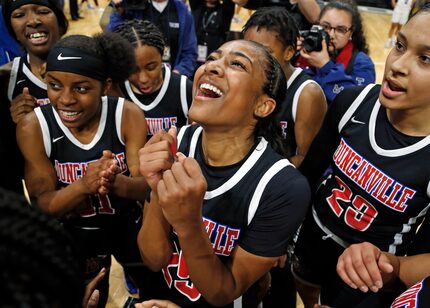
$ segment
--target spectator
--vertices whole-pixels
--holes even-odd
[[[110,15],[110,22],[107,28],[108,31],[113,31],[121,23],[125,20],[132,19],[140,19],[149,20],[158,27],[163,34],[166,45],[163,56],[163,62],[170,63],[173,72],[184,75],[191,78],[195,68],[197,56],[197,42],[193,18],[187,6],[180,0],[155,0],[151,1],[143,0],[139,1],[138,7],[128,6],[127,1],[119,0],[114,0],[117,10]]]
[[[384,48],[390,48],[394,46],[396,41],[397,34],[402,26],[407,22],[410,13],[415,0],[391,0],[391,4],[394,9],[392,15],[391,23],[390,28],[388,34],[388,38],[385,44]]]
[[[366,85],[375,82],[375,70],[373,62],[367,54],[368,50],[362,26],[361,17],[356,6],[348,2],[337,1],[327,3],[321,12],[319,23],[329,36],[329,41],[322,40],[322,50],[308,52],[302,46],[300,53],[301,57],[296,64],[301,67],[306,66],[306,71],[323,89],[329,104],[343,90],[348,87],[356,85]]]

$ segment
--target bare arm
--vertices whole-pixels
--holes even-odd
[[[297,147],[296,155],[290,158],[290,161],[297,167],[299,167],[309,149],[312,142],[322,125],[327,108],[327,104],[325,98],[324,93],[318,85],[312,83],[305,86],[300,96],[297,109],[295,125],[294,128]]]
[[[112,193],[122,197],[137,200],[145,200],[147,184],[145,179],[140,175],[139,168],[139,162],[138,151],[145,145],[147,134],[147,124],[142,110],[134,104],[126,101],[124,104],[122,119],[122,134],[125,143],[127,164],[131,174],[131,177],[125,176],[121,174],[116,175],[112,190]]]
[[[398,257],[399,261],[399,277],[402,282],[408,287],[410,287],[419,281],[429,276],[430,276],[430,253],[422,254],[414,256]]]
[[[300,12],[302,13],[309,23],[314,24],[318,23],[320,12],[321,12],[321,8],[318,3],[314,0],[298,0],[298,4]]]

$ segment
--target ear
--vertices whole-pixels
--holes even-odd
[[[107,95],[107,94],[109,90],[112,86],[112,80],[113,79],[109,78],[104,82],[104,86],[102,92],[104,96]]]
[[[291,58],[295,55],[296,51],[292,46],[288,46],[285,50],[283,54],[283,57],[284,61],[289,62],[290,62]]]
[[[274,110],[276,106],[276,101],[268,96],[267,94],[262,94],[257,100],[257,102],[254,108],[254,114],[255,116],[260,118],[264,118],[270,115]]]

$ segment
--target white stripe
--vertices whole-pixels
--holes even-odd
[[[300,74],[303,70],[302,68],[295,68],[292,74],[288,80],[287,81],[287,90],[290,87],[293,82]]]
[[[351,245],[336,235],[330,230],[325,226],[323,224],[320,220],[314,208],[315,207],[312,207],[312,211],[313,217],[316,223],[320,228],[323,232],[327,234],[327,238],[329,238],[336,242],[338,244],[345,248],[346,248]]]
[[[81,143],[62,122],[58,114],[54,108],[53,109],[54,116],[58,124],[68,139],[74,144],[78,147],[84,150],[90,150],[95,146],[102,136],[106,125],[107,111],[108,107],[107,104],[107,97],[103,96],[101,99],[102,109],[98,128],[96,133],[93,139],[90,143],[86,144]]]
[[[346,123],[347,123],[353,114],[359,106],[365,97],[368,93],[375,85],[376,84],[368,84],[357,97],[345,113],[342,118],[338,125],[338,128],[339,134]]]
[[[183,75],[181,76],[180,87],[180,95],[181,105],[184,115],[187,120],[187,124],[188,122],[188,111],[187,92],[187,86],[186,88],[187,77]]]
[[[35,113],[40,125],[42,133],[44,146],[47,157],[49,158],[51,153],[51,141],[49,129],[48,125],[40,107],[36,107],[34,110]]]
[[[194,156],[198,140],[199,137],[203,129],[202,127],[198,127],[195,132],[194,132],[190,142],[189,157],[193,157],[194,159]]]
[[[250,170],[254,167],[256,163],[266,150],[268,143],[262,136],[260,141],[253,152],[239,169],[229,180],[219,187],[211,191],[207,191],[205,194],[204,199],[207,200],[214,198],[220,195],[233,188]]]
[[[382,149],[376,142],[375,135],[377,115],[381,105],[378,98],[373,109],[370,117],[369,130],[369,135],[370,143],[374,151],[378,154],[382,156],[391,157],[397,157],[410,154],[419,150],[425,147],[430,144],[430,135],[429,135],[418,142],[403,148],[388,150]]]
[[[388,252],[396,255],[397,247],[398,246],[403,243],[403,235],[406,233],[410,232],[411,228],[412,230],[412,225],[416,224],[417,220],[426,214],[430,206],[430,204],[428,204],[418,215],[409,219],[407,224],[403,224],[403,227],[400,233],[395,234],[393,243],[389,246]]]
[[[274,164],[268,169],[260,180],[250,202],[250,205],[248,209],[248,226],[254,217],[260,203],[261,197],[267,185],[272,178],[280,171],[289,165],[293,166],[287,159],[283,159],[278,161]]]
[[[238,298],[234,300],[233,305],[234,303],[234,308],[242,308],[242,296],[238,297]]]
[[[122,118],[124,106],[124,98],[118,98],[118,101],[116,110],[115,115],[116,129],[118,138],[122,145],[125,145],[124,138],[123,140],[122,133]]]
[[[297,108],[299,100],[299,98],[305,86],[312,83],[318,85],[319,88],[319,85],[313,80],[307,80],[303,82],[296,91],[294,96],[293,99],[292,111],[293,121],[295,124],[296,118]]]
[[[44,90],[47,90],[47,85],[33,74],[31,70],[27,67],[25,63],[23,63],[23,73],[37,86]],[[29,58],[28,59],[28,63],[30,63]]]
[[[185,131],[192,125],[187,125],[182,127],[181,127],[178,134],[177,135],[177,146],[179,150],[180,143],[181,145],[182,139],[183,138]]]
[[[171,76],[171,71],[169,67],[167,65],[163,64],[163,65],[165,69],[165,74],[162,87],[161,87],[160,91],[157,96],[149,105],[145,105],[141,103],[132,90],[131,86],[128,80],[124,83],[126,88],[127,93],[133,102],[137,104],[141,109],[145,111],[149,111],[151,110],[159,104],[164,96],[168,88]]]
[[[11,102],[13,98],[13,92],[15,88],[16,84],[17,75],[18,73],[19,63],[21,58],[20,57],[16,57],[13,62],[10,74],[8,89],[8,97]]]
[[[427,196],[430,197],[430,183],[429,181],[427,188]]]

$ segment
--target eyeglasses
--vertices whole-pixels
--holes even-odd
[[[336,31],[334,32],[342,35],[346,35],[345,34],[353,29],[353,27],[347,28],[349,27],[343,26],[332,27],[330,24],[326,23],[321,23],[321,27],[327,32],[329,33],[332,30]]]

